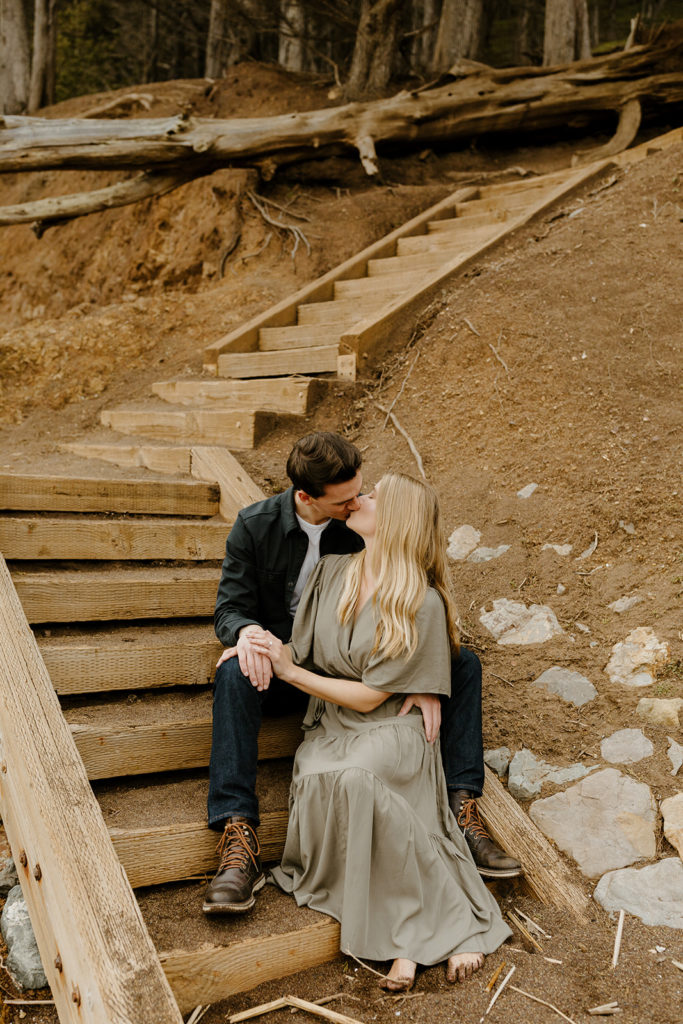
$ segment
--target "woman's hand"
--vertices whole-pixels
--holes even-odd
[[[269,659],[275,674],[284,681],[288,681],[288,674],[293,666],[291,650],[269,631],[263,631],[259,633],[255,633],[250,636],[251,643],[255,650]]]

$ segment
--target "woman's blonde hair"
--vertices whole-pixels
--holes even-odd
[[[455,606],[447,573],[446,544],[437,495],[431,486],[406,474],[390,473],[382,477],[377,487],[375,536],[370,556],[365,549],[351,559],[339,605],[339,614],[342,625],[351,621],[356,611],[366,557],[371,557],[371,570],[379,585],[372,599],[377,612],[377,623],[372,654],[379,652],[389,658],[414,654],[417,644],[416,615],[423,603],[429,586],[434,587],[442,598],[445,607],[450,644],[454,653],[458,653],[459,645]]]

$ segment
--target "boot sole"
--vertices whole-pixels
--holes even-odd
[[[252,889],[251,897],[244,901],[239,903],[224,903],[220,904],[210,903],[204,903],[202,909],[204,913],[209,915],[216,914],[238,914],[247,912],[256,904],[255,895],[266,883],[266,878],[264,874],[262,877],[256,881]]]
[[[523,868],[501,869],[495,869],[482,867],[475,865],[481,877],[493,879],[509,879],[511,878],[522,877],[524,873]]]

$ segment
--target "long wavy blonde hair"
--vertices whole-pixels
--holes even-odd
[[[366,557],[372,558],[370,568],[379,585],[372,598],[377,614],[373,654],[380,653],[389,658],[414,654],[418,642],[416,615],[424,600],[428,586],[434,587],[442,598],[445,607],[450,645],[455,654],[459,651],[457,616],[446,566],[446,542],[437,495],[431,486],[406,474],[390,473],[382,477],[377,487],[376,514],[376,529],[371,554],[364,550],[351,558],[339,604],[339,615],[342,625],[350,622],[356,613]]]

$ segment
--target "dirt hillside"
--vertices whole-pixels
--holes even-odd
[[[640,697],[683,697],[683,537],[681,529],[681,415],[683,146],[677,146],[615,173],[543,216],[449,284],[416,324],[411,344],[386,364],[380,378],[335,386],[307,423],[285,422],[241,462],[268,492],[285,486],[283,464],[292,441],[309,427],[340,429],[363,449],[368,483],[390,468],[417,471],[406,442],[377,407],[390,405],[422,456],[427,476],[440,491],[449,531],[468,523],[480,531],[485,546],[509,545],[509,550],[489,563],[453,563],[465,639],[485,664],[484,746],[526,748],[555,765],[601,763],[600,741],[618,729],[641,726],[654,745],[654,755],[622,770],[650,786],[658,802],[682,789],[666,755],[668,730],[644,724],[635,713]],[[150,381],[201,370],[201,347],[435,201],[461,181],[510,168],[539,171],[568,165],[571,152],[602,139],[514,149],[499,142],[453,153],[422,153],[384,161],[384,183],[369,186],[350,165],[343,181],[284,180],[259,191],[299,215],[311,246],[290,257],[291,240],[264,223],[246,194],[257,182],[248,172],[222,171],[155,201],[82,219],[35,238],[28,227],[3,229],[0,270],[3,335],[0,339],[0,464],[24,471],[48,462],[67,464],[57,445],[95,428],[101,407],[144,394]],[[609,969],[615,927],[598,908],[587,930],[509,889],[499,891],[504,905],[519,905],[554,937],[544,942],[544,955],[528,953],[519,941],[490,958],[480,976],[453,994],[435,968],[420,975],[414,999],[379,1001],[373,976],[344,959],[211,1008],[202,1020],[217,1024],[231,1013],[290,991],[310,999],[344,991],[332,1007],[364,1021],[477,1021],[487,1005],[486,983],[501,960],[517,965],[516,984],[557,1006],[578,1024],[593,1020],[586,1008],[617,999],[621,1024],[680,1023],[683,974],[671,961],[683,961],[683,933],[628,920],[620,966]],[[327,87],[249,65],[209,97],[202,82],[155,85],[154,117],[188,105],[201,113],[273,113],[327,103]],[[553,607],[564,633],[543,646],[500,647],[480,623],[480,611],[501,597]],[[612,647],[637,626],[648,626],[671,648],[655,685],[639,691],[613,685],[604,672]],[[593,681],[599,696],[580,710],[529,685],[552,664],[574,669]],[[43,174],[3,182],[3,203],[102,184],[102,175]],[[509,992],[491,1014],[501,1024],[542,1024],[559,1019],[551,1010]],[[53,110],[56,116],[96,105],[97,97],[84,97]],[[621,615],[607,606],[631,594],[643,599]],[[658,858],[676,855],[659,831]],[[568,557],[543,548],[544,544],[573,545]],[[516,493],[531,482],[539,486],[526,501]],[[264,1018],[275,1024],[291,1019],[289,1010]],[[31,1010],[31,1021],[53,1019]],[[577,559],[598,538],[592,555]]]

